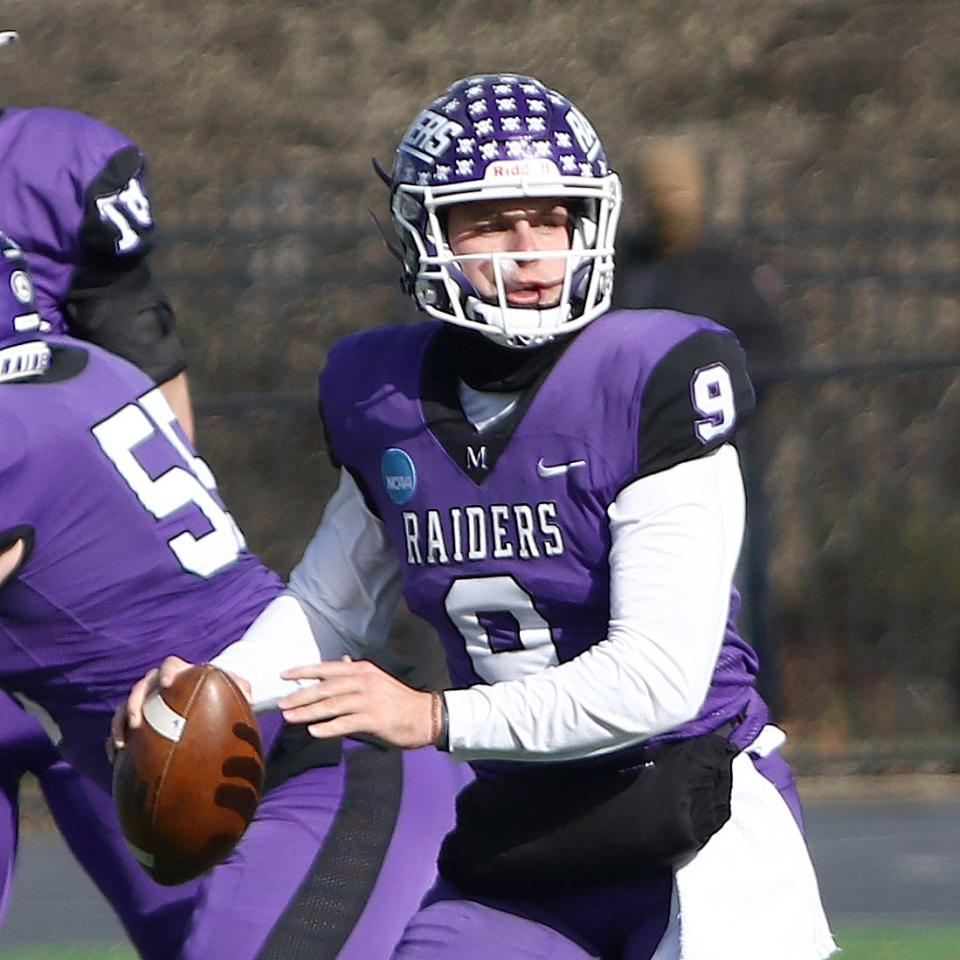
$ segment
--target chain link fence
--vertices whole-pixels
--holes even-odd
[[[960,768],[960,237],[960,204],[930,170],[892,176],[883,171],[805,174],[793,180],[743,180],[735,212],[714,205],[717,219],[746,254],[779,277],[787,361],[765,373],[759,412],[744,441],[750,528],[740,575],[746,598],[743,626],[764,657],[763,689],[795,737],[794,761],[801,770],[831,768],[871,770]],[[181,316],[199,417],[200,443],[253,547],[285,573],[306,545],[335,479],[325,456],[315,411],[315,379],[330,343],[346,332],[414,316],[397,289],[396,270],[373,225],[364,223],[330,199],[350,192],[351,184],[312,181],[293,172],[227,210],[166,224],[165,277]],[[399,642],[424,654],[432,647],[421,628],[404,617]]]

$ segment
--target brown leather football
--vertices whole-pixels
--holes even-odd
[[[127,733],[126,743],[115,759],[113,793],[124,835],[135,856],[158,884],[171,885],[183,883],[209,870],[227,856],[243,834],[258,807],[263,777],[263,750],[257,722],[241,690],[226,673],[208,664],[195,665],[178,675],[170,687],[152,692],[143,705],[143,724]]]

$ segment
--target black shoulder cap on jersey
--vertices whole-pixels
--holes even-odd
[[[379,508],[376,503],[365,480],[359,472],[349,467],[345,467],[348,471],[356,484],[364,500],[367,509],[377,518],[382,520]]]
[[[33,552],[35,541],[35,531],[32,525],[19,525],[0,531],[0,552],[4,552],[19,541],[23,541],[25,549],[17,568],[10,573],[9,577],[15,576],[28,560]]]
[[[327,451],[330,464],[336,468],[340,468],[344,465],[337,457],[333,449],[330,432],[323,408],[322,401],[318,399],[317,404],[317,409],[320,420],[324,440]]]
[[[318,411],[321,421],[325,444],[327,449],[329,462],[335,469],[347,469],[360,491],[368,510],[375,516],[382,519],[378,508],[364,479],[359,472],[341,462],[334,451],[328,426],[324,413],[322,403],[318,400]]]
[[[143,179],[145,160],[138,148],[132,144],[112,155],[95,179],[87,187],[84,199],[84,214],[78,235],[82,259],[135,261],[148,254],[152,248],[154,232],[148,194]]]
[[[662,358],[651,373],[643,393],[638,443],[637,477],[646,476],[707,454],[733,439],[736,429],[754,407],[754,393],[746,368],[744,352],[735,336],[727,332],[703,329],[679,343]]]
[[[128,266],[100,261],[85,263],[76,271],[66,304],[66,316],[71,334],[98,345],[138,366],[157,383],[165,383],[187,367],[184,351],[175,331],[174,315],[164,292],[154,278],[147,263],[141,260]]]

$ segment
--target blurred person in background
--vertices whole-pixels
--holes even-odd
[[[50,332],[37,311],[27,263],[18,247],[0,235],[0,510],[0,690],[24,696],[44,709],[63,734],[59,750],[76,775],[50,802],[59,824],[109,898],[142,956],[154,960],[242,960],[329,956],[370,960],[387,957],[406,920],[433,881],[440,840],[453,821],[454,796],[466,779],[463,769],[431,748],[410,753],[352,739],[319,742],[272,711],[260,718],[268,760],[264,793],[253,822],[231,855],[201,879],[172,889],[151,882],[123,846],[110,796],[111,768],[104,747],[113,714],[144,671],[171,650],[206,662],[238,638],[282,588],[281,580],[248,551],[242,534],[220,499],[212,473],[195,452],[159,388],[139,369],[95,345]],[[5,762],[0,801],[0,839],[5,863],[0,878],[9,881],[15,813]],[[59,763],[34,744],[29,757],[16,741],[7,748],[44,781]]]
[[[692,143],[684,137],[654,139],[643,149],[640,160],[641,216],[618,245],[617,282],[613,299],[614,309],[662,308],[709,318],[735,332],[746,352],[755,385],[772,366],[782,361],[784,346],[777,312],[778,282],[772,268],[752,265],[737,252],[732,242],[707,230],[705,178],[702,163]]]
[[[661,310],[610,311],[620,184],[588,119],[567,99],[530,76],[482,75],[458,81],[419,114],[402,139],[388,180],[404,288],[431,319],[355,334],[336,343],[321,376],[320,395],[331,458],[341,469],[340,483],[284,595],[270,604],[245,637],[214,660],[249,685],[254,703],[278,701],[288,722],[305,723],[318,739],[361,732],[409,750],[432,744],[473,766],[477,778],[457,800],[457,826],[443,843],[439,881],[406,929],[395,958],[610,960],[818,960],[835,952],[804,839],[795,783],[779,749],[785,738],[755,688],[757,658],[734,627],[739,600],[731,582],[743,531],[744,498],[734,434],[754,402],[741,348],[732,332],[705,318]],[[452,688],[433,694],[410,689],[366,659],[385,644],[400,596],[435,629],[446,653]],[[173,656],[132,689],[126,720],[136,728],[144,695],[187,666]]]
[[[756,397],[757,413],[737,437],[750,513],[737,578],[743,594],[743,623],[745,635],[757,649],[763,669],[757,686],[773,708],[779,704],[775,646],[768,627],[772,616],[768,601],[769,513],[764,487],[764,402],[769,386],[785,359],[785,346],[777,310],[782,294],[780,278],[771,266],[750,264],[737,250],[732,241],[707,229],[706,180],[701,159],[689,137],[667,137],[649,141],[640,156],[641,218],[619,245],[614,305],[623,308],[663,308],[710,318],[735,332],[745,350]]]

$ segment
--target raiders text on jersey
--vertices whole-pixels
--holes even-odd
[[[422,515],[415,511],[404,511],[402,515],[408,565],[440,564],[493,559],[536,559],[542,556],[559,556],[565,551],[561,528],[557,521],[556,502],[543,501],[533,505],[523,503],[513,504],[473,505],[449,508],[446,512],[430,508]]]

